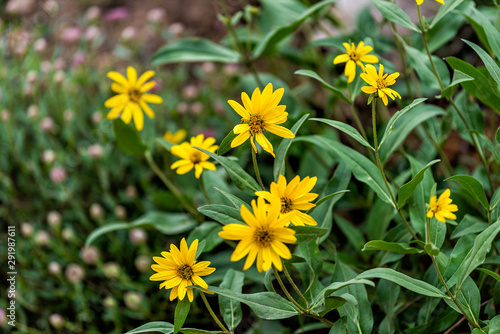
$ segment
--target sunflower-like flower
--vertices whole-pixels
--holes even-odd
[[[273,147],[263,133],[266,130],[274,134],[284,138],[294,138],[295,136],[290,130],[278,125],[286,122],[288,114],[285,110],[286,105],[278,105],[284,93],[284,89],[280,88],[273,92],[273,87],[270,82],[265,88],[261,94],[259,88],[254,89],[251,99],[244,91],[241,95],[243,106],[234,100],[227,101],[231,106],[242,118],[241,120],[243,124],[236,125],[233,130],[234,134],[238,135],[231,143],[231,148],[242,145],[249,137],[253,148],[257,153],[257,149],[254,142],[254,137],[264,150],[275,156],[273,152]]]
[[[184,129],[179,129],[177,132],[173,133],[170,131],[166,131],[166,133],[164,135],[164,139],[169,142],[173,144],[177,144],[181,142],[185,139],[187,135],[187,131]]]
[[[347,53],[339,55],[334,58],[333,64],[337,64],[347,62],[344,72],[345,76],[348,77],[348,83],[350,83],[354,80],[356,73],[356,65],[360,66],[364,72],[365,68],[363,63],[377,63],[379,62],[378,58],[374,55],[367,55],[374,49],[370,46],[365,46],[363,41],[359,42],[356,48],[354,43],[343,43]]]
[[[281,202],[281,215],[290,213],[290,220],[293,225],[298,226],[311,225],[316,226],[317,222],[309,215],[302,212],[315,207],[315,204],[311,203],[310,202],[318,197],[318,194],[312,193],[310,192],[316,184],[317,177],[306,177],[301,181],[298,175],[287,185],[286,179],[283,175],[279,175],[278,183],[272,182],[270,188],[270,192],[266,191],[259,191],[255,193],[258,197],[261,197],[270,202],[276,199]]]
[[[451,204],[452,200],[450,197],[450,190],[446,189],[440,196],[437,200],[437,196],[433,196],[430,200],[429,209],[427,213],[427,217],[430,218],[435,217],[438,221],[442,222],[446,222],[446,219],[456,220],[457,216],[452,213],[458,211],[457,205]]]
[[[127,69],[127,78],[115,71],[108,72],[106,76],[115,81],[111,86],[111,89],[118,94],[105,101],[105,107],[112,108],[106,118],[113,119],[121,115],[121,119],[128,124],[133,117],[137,130],[141,131],[144,123],[143,110],[149,118],[154,118],[154,113],[147,103],[159,104],[163,101],[160,96],[153,94],[147,94],[145,93],[155,86],[156,82],[152,81],[146,82],[156,73],[153,71],[147,71],[138,78],[136,70],[130,66]]]
[[[201,148],[213,153],[218,149],[218,145],[212,145],[216,142],[216,138],[209,137],[205,139],[203,134],[199,134],[198,136],[191,138],[189,143],[185,142],[179,145],[173,146],[170,153],[182,159],[175,162],[171,165],[171,169],[176,169],[177,167],[176,173],[180,175],[186,174],[194,168],[196,178],[200,177],[204,169],[216,170],[215,165],[211,162],[207,161],[210,157],[209,155],[195,148],[196,147]]]
[[[416,0],[417,5],[421,5],[422,4],[424,0]],[[437,2],[443,5],[445,5],[445,2],[442,0],[434,0]]]
[[[290,220],[290,215],[282,215],[280,218],[281,204],[279,201],[273,200],[270,205],[266,204],[264,198],[259,197],[256,201],[252,200],[251,204],[253,213],[243,205],[241,206],[240,213],[246,225],[233,223],[223,226],[223,230],[217,234],[223,238],[229,240],[240,240],[231,257],[231,261],[238,261],[247,255],[243,270],[248,270],[257,259],[257,268],[260,273],[268,270],[272,264],[281,272],[283,266],[281,258],[290,259],[292,255],[285,243],[291,243],[296,242],[295,231],[286,227]]]
[[[362,86],[361,89],[362,91],[368,94],[374,94],[375,92],[375,97],[379,97],[382,98],[383,102],[387,107],[388,101],[387,96],[391,97],[392,100],[395,100],[395,96],[401,99],[401,95],[394,90],[387,87],[392,85],[396,82],[395,80],[400,74],[397,72],[390,75],[388,73],[384,74],[383,72],[384,68],[382,64],[380,64],[378,73],[373,65],[366,65],[366,72],[360,75],[363,80],[371,86]]]
[[[180,244],[180,251],[175,245],[171,244],[169,253],[165,251],[161,253],[162,257],[153,257],[153,260],[158,264],[154,264],[150,267],[157,272],[150,277],[150,281],[165,281],[160,284],[160,288],[171,289],[170,296],[170,302],[178,297],[182,301],[187,293],[190,302],[193,302],[193,288],[186,288],[189,286],[199,286],[206,290],[208,287],[207,283],[200,277],[208,275],[214,272],[215,268],[208,267],[211,261],[204,261],[196,262],[195,257],[198,246],[198,239],[194,240],[188,248],[185,238],[183,238]]]

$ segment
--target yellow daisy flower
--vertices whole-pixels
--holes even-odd
[[[270,188],[270,192],[264,191],[259,191],[255,193],[258,197],[261,197],[270,202],[275,199],[278,199],[281,203],[281,215],[290,213],[290,220],[293,225],[298,226],[311,225],[316,226],[317,222],[309,215],[300,211],[306,211],[316,206],[311,201],[317,198],[319,194],[310,193],[317,181],[317,177],[305,177],[301,182],[299,176],[297,176],[287,185],[286,179],[283,175],[279,175],[278,183],[272,182]]]
[[[198,246],[198,239],[194,240],[188,248],[185,238],[183,238],[180,244],[180,251],[175,245],[171,244],[169,253],[165,251],[161,253],[162,257],[153,257],[153,260],[158,264],[154,264],[150,267],[157,272],[150,277],[150,281],[165,281],[160,284],[160,288],[171,289],[170,296],[170,302],[178,297],[182,301],[187,293],[190,302],[193,302],[193,288],[186,287],[195,285],[207,289],[209,285],[200,277],[208,275],[214,272],[215,268],[208,267],[211,261],[204,261],[196,262],[195,257]]]
[[[433,196],[430,200],[429,209],[427,213],[427,217],[430,218],[435,217],[438,221],[442,222],[446,222],[446,219],[456,220],[457,216],[452,213],[458,211],[457,205],[451,204],[452,200],[450,197],[450,190],[446,189],[440,196],[438,200],[436,196]]]
[[[231,257],[232,262],[238,261],[247,255],[243,270],[248,270],[257,259],[257,268],[260,273],[268,270],[272,264],[280,271],[283,267],[281,258],[290,259],[292,256],[290,251],[284,243],[292,243],[296,242],[295,231],[286,227],[290,219],[289,215],[283,215],[280,217],[281,206],[279,201],[273,200],[270,205],[266,205],[264,198],[260,197],[256,201],[252,200],[251,205],[253,210],[253,214],[243,205],[241,206],[240,213],[246,224],[238,224],[234,223],[223,226],[223,230],[217,234],[223,238],[229,240],[240,240]]]
[[[185,142],[179,145],[173,146],[170,153],[182,159],[175,162],[171,165],[171,169],[176,169],[177,167],[176,173],[180,175],[186,174],[194,168],[196,178],[200,177],[203,171],[203,169],[216,170],[215,165],[207,160],[211,157],[209,155],[193,147],[198,147],[214,153],[217,149],[219,145],[212,145],[216,142],[216,138],[209,137],[205,139],[203,134],[191,138],[189,143]]]
[[[342,54],[335,57],[333,64],[337,64],[347,62],[344,73],[347,78],[348,76],[348,83],[350,83],[354,80],[356,73],[356,65],[360,66],[364,71],[365,69],[363,63],[377,63],[379,62],[378,58],[374,55],[368,55],[367,53],[371,52],[374,49],[370,46],[365,46],[363,41],[359,42],[357,48],[354,43],[349,44],[347,43],[342,43],[346,50],[346,54]]]
[[[184,129],[179,129],[177,132],[173,133],[171,131],[167,131],[164,135],[164,139],[174,144],[177,144],[181,142],[185,139],[187,135],[187,131]]]
[[[380,64],[378,73],[373,65],[366,65],[366,72],[360,75],[363,80],[371,86],[364,86],[360,89],[364,92],[368,94],[374,94],[375,92],[375,97],[380,97],[383,101],[386,106],[388,105],[387,95],[393,100],[397,97],[401,99],[400,94],[388,87],[392,85],[396,82],[395,79],[399,76],[398,72],[388,75],[388,73],[384,74],[383,72],[384,68],[382,64]]]
[[[273,87],[270,82],[265,88],[261,94],[259,87],[255,89],[251,98],[244,92],[240,95],[244,106],[233,100],[227,101],[231,106],[242,118],[241,120],[243,124],[236,125],[233,130],[234,134],[238,135],[231,143],[231,148],[242,145],[249,137],[253,148],[257,153],[257,149],[254,142],[254,137],[264,150],[275,156],[273,152],[273,147],[263,133],[266,130],[274,134],[284,138],[294,138],[295,136],[290,130],[278,125],[286,122],[288,114],[285,110],[286,106],[282,105],[278,105],[284,93],[284,89],[280,88],[273,92]]]
[[[107,76],[114,81],[111,86],[111,89],[118,94],[105,101],[105,107],[112,108],[106,117],[109,119],[114,119],[121,115],[121,119],[128,124],[133,117],[137,130],[141,131],[144,123],[143,110],[149,118],[154,118],[154,113],[147,103],[159,104],[163,101],[160,96],[153,94],[147,94],[145,93],[155,86],[155,81],[145,82],[149,79],[156,73],[153,71],[148,71],[143,74],[137,79],[137,71],[130,65],[127,69],[127,78],[115,71],[108,72]]]
[[[422,4],[424,0],[416,0],[417,5],[421,5]],[[437,2],[443,5],[445,5],[445,2],[442,0],[434,0]]]

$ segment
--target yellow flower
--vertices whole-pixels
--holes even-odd
[[[416,0],[417,5],[421,5],[422,4],[424,0]],[[442,0],[434,0],[437,2],[443,5],[445,5],[445,2]]]
[[[318,194],[310,193],[317,181],[317,177],[310,178],[306,176],[301,182],[299,176],[296,176],[287,186],[287,181],[283,175],[279,175],[278,183],[272,182],[270,188],[270,192],[264,191],[259,191],[255,193],[258,197],[261,197],[270,202],[274,199],[281,201],[281,215],[290,213],[290,217],[291,223],[296,226],[312,225],[316,227],[317,223],[310,215],[301,212],[300,210],[305,211],[315,207],[315,204],[309,202],[318,197]]]
[[[187,135],[187,131],[184,129],[179,129],[178,131],[173,134],[171,131],[167,131],[164,136],[164,139],[174,144],[178,144],[179,143],[185,139]]]
[[[368,55],[367,53],[371,52],[374,49],[370,46],[365,46],[363,41],[359,42],[356,48],[354,43],[349,44],[347,43],[342,43],[346,50],[346,54],[342,54],[335,57],[333,64],[337,64],[347,62],[344,73],[347,78],[348,76],[348,83],[350,83],[354,80],[356,73],[356,64],[365,70],[363,63],[377,63],[379,62],[378,58],[374,55]]]
[[[175,245],[171,244],[169,253],[165,251],[161,253],[162,257],[153,257],[153,260],[158,264],[154,264],[150,267],[157,272],[150,277],[150,281],[165,281],[160,284],[160,288],[171,289],[170,296],[170,302],[178,297],[182,301],[187,293],[190,302],[193,302],[193,288],[186,287],[196,285],[206,289],[208,288],[207,283],[200,277],[208,275],[214,272],[215,268],[208,267],[211,261],[204,261],[196,262],[195,257],[198,246],[198,239],[194,240],[188,248],[185,238],[183,238],[180,244],[180,251]]]
[[[113,119],[121,115],[121,119],[128,124],[133,117],[135,126],[139,131],[143,129],[144,119],[142,109],[149,118],[154,118],[154,113],[147,103],[152,103],[157,104],[162,103],[162,98],[154,94],[145,94],[155,85],[154,81],[145,82],[156,73],[153,71],[148,71],[143,74],[137,79],[137,71],[130,65],[127,69],[127,78],[115,71],[108,72],[107,76],[116,82],[111,84],[111,89],[118,94],[105,101],[105,107],[112,108],[106,118]]]
[[[231,106],[242,118],[241,120],[243,124],[236,125],[233,130],[234,134],[238,135],[231,143],[232,148],[243,144],[249,137],[253,148],[257,153],[257,149],[254,142],[254,137],[264,150],[275,156],[273,152],[273,147],[263,133],[266,130],[274,134],[284,138],[294,138],[295,136],[290,130],[278,125],[286,122],[288,114],[285,111],[286,106],[282,105],[278,105],[284,93],[284,89],[280,88],[273,92],[273,87],[270,82],[265,88],[261,94],[259,88],[254,89],[251,99],[244,91],[241,95],[243,106],[233,100],[227,101]]]
[[[451,204],[452,200],[450,197],[450,190],[446,189],[440,196],[438,200],[436,196],[434,196],[430,199],[429,210],[427,213],[427,217],[430,218],[435,217],[439,221],[446,222],[446,218],[453,220],[457,218],[455,214],[451,213],[458,211],[457,205]]]
[[[176,173],[180,175],[186,174],[194,168],[195,168],[195,174],[196,178],[200,177],[203,171],[203,169],[216,170],[215,165],[207,160],[211,157],[209,155],[193,147],[198,147],[204,149],[213,153],[217,150],[218,146],[213,144],[216,142],[216,138],[209,137],[205,139],[203,133],[190,139],[190,143],[186,142],[172,147],[170,153],[182,159],[175,162],[171,165],[171,169],[176,169],[177,167]]]
[[[292,255],[289,249],[284,243],[291,243],[296,242],[295,231],[284,226],[290,221],[289,215],[283,215],[280,217],[281,206],[279,201],[273,200],[269,206],[265,203],[264,198],[259,197],[256,201],[252,200],[251,205],[253,210],[253,214],[243,205],[241,206],[240,213],[246,224],[238,224],[234,223],[223,226],[223,231],[218,233],[220,237],[229,240],[241,240],[236,247],[231,257],[231,261],[238,261],[247,255],[243,270],[248,270],[257,259],[257,268],[259,272],[267,271],[273,264],[280,272],[283,266],[281,258],[290,259]]]
[[[387,107],[388,101],[387,96],[394,100],[398,96],[401,100],[401,96],[397,92],[392,89],[387,87],[392,85],[396,82],[395,79],[399,76],[398,72],[388,75],[388,73],[384,74],[383,73],[384,68],[382,64],[380,64],[378,73],[373,65],[366,65],[366,72],[360,75],[363,80],[371,86],[364,86],[360,89],[364,92],[368,94],[372,94],[376,93],[375,97],[380,97],[383,101]]]

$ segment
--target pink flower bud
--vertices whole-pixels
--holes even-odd
[[[233,63],[229,64],[226,64],[224,67],[224,73],[228,76],[233,76],[237,74],[239,70],[239,67],[237,63]]]
[[[56,70],[63,70],[66,65],[66,63],[64,59],[60,57],[55,60],[53,65]]]
[[[92,114],[92,122],[95,124],[99,123],[102,119],[102,113],[99,111],[97,111]]]
[[[48,232],[43,230],[42,231],[38,231],[35,235],[35,239],[34,240],[36,245],[41,246],[45,246],[49,244],[50,242],[50,236]]]
[[[44,117],[41,122],[40,124],[40,128],[45,132],[49,132],[54,130],[54,124],[55,126],[53,119],[49,117]]]
[[[55,229],[60,226],[61,222],[62,222],[62,218],[61,214],[57,211],[50,211],[47,216],[47,221],[50,227]]]
[[[61,268],[60,264],[54,261],[50,262],[48,267],[49,273],[53,275],[57,275],[61,272]]]
[[[190,110],[191,108],[191,113],[197,115],[201,114],[201,113],[203,110],[203,104],[200,102],[196,102],[192,104]]]
[[[53,79],[56,83],[61,84],[65,81],[66,77],[65,73],[61,70],[58,70],[54,75]]]
[[[35,2],[34,0],[10,0],[7,4],[5,9],[7,13],[23,15],[29,13],[32,9]]]
[[[162,8],[154,8],[150,10],[149,10],[147,14],[147,20],[152,23],[159,23],[163,21],[165,19],[166,15],[166,10]]]
[[[115,208],[115,215],[120,219],[125,219],[127,215],[126,209],[125,207],[121,205],[117,205]]]
[[[86,40],[91,41],[98,37],[100,33],[100,32],[99,28],[96,26],[89,26],[86,30],[84,36]]]
[[[77,27],[69,27],[64,30],[61,37],[62,40],[67,43],[73,43],[77,41],[78,41],[82,34],[82,32],[81,28]]]
[[[129,238],[132,243],[132,244],[137,245],[144,244],[147,240],[147,234],[145,230],[140,228],[135,228],[129,231]]]
[[[73,283],[77,283],[81,282],[84,277],[84,272],[82,268],[82,267],[77,264],[72,263],[67,266],[65,271],[65,275],[69,282]]]
[[[56,155],[54,151],[50,150],[44,150],[42,154],[42,161],[46,164],[51,164],[55,161],[56,157]]]
[[[1,120],[5,122],[9,120],[11,116],[11,114],[9,110],[5,109],[3,111],[2,109],[1,116],[0,115],[1,119]]]
[[[72,239],[74,235],[73,230],[69,228],[64,228],[62,231],[62,238],[67,241],[68,241]]]
[[[55,14],[59,9],[59,5],[56,0],[48,0],[44,3],[43,8],[44,10],[51,14]]]
[[[207,74],[213,73],[215,70],[215,64],[210,62],[204,62],[201,66],[202,70]]]
[[[132,199],[136,197],[137,193],[137,189],[132,185],[127,186],[127,187],[125,191],[128,197]]]
[[[183,24],[181,23],[173,23],[173,24],[169,26],[169,29],[170,33],[176,36],[179,36],[184,32],[185,28]]]
[[[96,263],[99,258],[99,251],[93,246],[86,246],[81,249],[80,254],[81,257],[83,261],[87,264],[92,265]]]
[[[85,14],[86,19],[89,21],[93,21],[99,19],[101,15],[101,11],[99,7],[95,6],[92,6],[88,8]]]
[[[89,212],[91,217],[94,219],[99,219],[103,217],[104,211],[101,205],[97,203],[93,203],[90,207],[90,208]]]
[[[46,50],[47,46],[47,41],[43,38],[38,38],[33,45],[33,47],[36,53],[42,53]]]
[[[68,109],[64,111],[64,115],[63,116],[65,120],[65,121],[69,121],[73,118],[73,114],[72,110]]]
[[[74,54],[72,60],[72,65],[73,67],[77,67],[81,65],[85,62],[86,58],[86,54],[82,52],[78,52]]]
[[[63,317],[59,314],[51,314],[49,317],[49,322],[54,328],[58,329],[62,329],[64,325],[65,321]]]
[[[35,83],[37,79],[37,72],[33,70],[29,70],[26,76],[26,80],[30,83]]]
[[[4,309],[0,308],[0,327],[2,327],[6,324],[8,320],[7,319],[6,313]]]
[[[30,119],[33,119],[38,116],[39,109],[38,106],[34,105],[32,105],[28,107],[27,114]]]
[[[104,17],[106,21],[112,22],[113,21],[122,20],[128,17],[129,15],[129,10],[125,7],[117,7],[115,8],[110,10],[106,12]]]
[[[137,33],[137,29],[135,27],[129,26],[130,27],[126,27],[122,32],[121,37],[124,41],[128,41],[132,40],[136,37]]]
[[[51,70],[52,66],[51,62],[46,60],[41,63],[41,70],[43,73],[47,73]]]
[[[66,170],[64,168],[57,166],[56,166],[52,168],[49,174],[51,180],[55,183],[60,183],[66,180],[67,176]]]
[[[188,104],[184,102],[180,102],[177,106],[177,110],[180,115],[183,115],[187,113],[188,109]]]
[[[90,157],[94,159],[96,159],[102,156],[103,152],[103,150],[102,146],[98,144],[93,144],[95,145],[92,145],[87,148],[87,152]]]

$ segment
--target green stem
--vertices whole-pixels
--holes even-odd
[[[393,204],[402,220],[411,234],[415,240],[420,240],[417,236],[413,231],[410,226],[408,222],[402,213],[395,198],[391,188],[388,182],[380,159],[379,152],[377,135],[376,120],[376,104],[377,98],[373,98],[372,105],[372,117],[373,137],[375,152],[377,166],[380,172],[382,177],[391,197]]]
[[[355,111],[354,103],[354,99],[352,99],[351,86],[349,82],[348,85],[349,98],[351,101],[351,105],[350,103],[352,113],[354,117],[358,127],[362,135],[365,140],[368,140],[366,133],[363,127],[359,117],[356,110]]]
[[[398,34],[396,26],[394,22],[391,22],[391,27],[396,43],[402,66],[402,71],[404,75],[404,78],[410,99],[413,100],[414,96],[409,82],[407,66],[406,62],[406,58],[404,54],[404,49],[401,42],[396,35]]]
[[[295,301],[295,300],[290,294],[284,285],[275,266],[273,263],[272,267],[274,274],[281,288],[286,296],[302,313],[306,314],[308,312],[302,306]]]
[[[181,192],[165,175],[154,161],[151,155],[151,151],[145,151],[144,155],[148,163],[157,176],[160,178],[165,185],[183,205],[190,213],[194,217],[199,221],[203,220],[203,216],[191,205],[186,201]]]
[[[420,7],[418,4],[417,7],[418,16],[421,28],[421,33],[426,51],[428,55],[430,63],[437,79],[442,91],[445,88],[441,80],[433,61],[432,58],[427,42],[426,37],[426,31],[423,24],[421,15],[420,11]]]
[[[206,298],[205,294],[201,291],[200,290],[200,294],[204,302],[207,309],[214,320],[218,325],[224,333],[231,333],[230,331],[225,328],[225,327],[220,321],[213,311]]]
[[[262,190],[265,190],[260,174],[257,162],[257,159],[256,154],[253,148],[251,148],[253,164],[257,180]]]
[[[203,175],[201,175],[200,178],[200,183],[202,191],[204,195],[205,199],[209,205],[211,202],[207,192],[206,189],[203,177]]]
[[[293,288],[299,296],[304,303],[308,311],[309,309],[309,305],[306,299],[302,293],[293,280],[287,269],[285,265],[283,265],[283,270],[285,274],[285,275],[292,286]]]
[[[431,243],[431,239],[430,235],[431,233],[430,229],[431,227],[430,223],[431,219],[429,218],[427,218],[426,225],[426,243]]]

